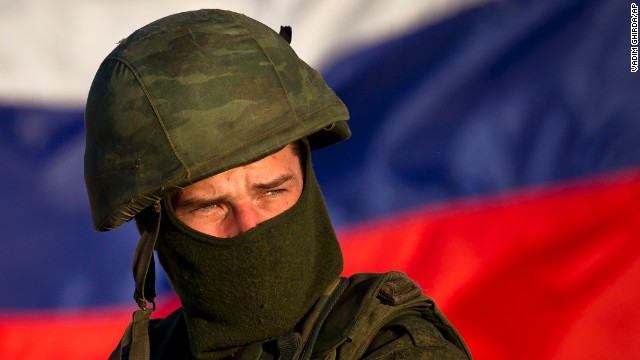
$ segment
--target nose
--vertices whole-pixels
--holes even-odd
[[[260,213],[251,203],[245,203],[239,205],[235,207],[234,212],[234,219],[236,231],[236,234],[232,236],[238,235],[247,231],[259,224],[262,220]]]

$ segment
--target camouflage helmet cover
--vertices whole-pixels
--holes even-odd
[[[348,113],[344,105],[316,71],[300,60],[285,40],[268,27],[243,15],[223,10],[200,10],[171,15],[144,26],[119,44],[102,62],[93,81],[87,100],[85,118],[86,133],[85,177],[95,229],[104,231],[116,228],[156,201],[179,188],[229,169],[255,161],[300,138],[307,137],[313,149],[325,146],[349,137]]]

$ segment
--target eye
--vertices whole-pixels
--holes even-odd
[[[216,211],[221,209],[221,206],[217,203],[211,203],[209,204],[203,204],[202,206],[194,208],[192,211],[195,212],[209,212]]]
[[[264,193],[264,196],[273,197],[275,197],[283,194],[286,190],[284,189],[271,189],[273,190],[269,190]]]

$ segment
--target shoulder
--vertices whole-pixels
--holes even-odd
[[[364,359],[419,359],[423,360],[432,359],[468,359],[468,356],[459,348],[450,341],[444,338],[443,334],[438,330],[436,326],[428,321],[417,316],[406,315],[395,319],[387,324],[374,336],[362,357]]]
[[[349,359],[363,358],[374,359],[415,358],[420,359],[442,358],[460,359],[471,358],[461,337],[436,306],[433,300],[422,294],[422,289],[402,272],[391,272],[382,274],[360,273],[349,278],[347,287],[334,306],[324,323],[317,341],[315,354],[325,354],[333,352],[340,358]]]

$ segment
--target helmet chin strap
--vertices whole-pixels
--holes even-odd
[[[158,201],[138,214],[136,219],[141,235],[134,254],[133,269],[133,274],[135,282],[135,287],[134,298],[141,310],[147,310],[149,302],[153,305],[151,310],[155,310],[155,305],[154,301],[155,295],[155,266],[153,252],[160,227],[161,213],[161,203]]]
[[[161,213],[161,206],[159,201],[140,212],[136,217],[136,222],[141,235],[134,254],[133,271],[135,286],[134,298],[140,308],[133,313],[132,320],[125,331],[121,340],[110,359],[150,359],[150,345],[148,329],[151,314],[155,308],[155,269],[153,252],[160,227]],[[153,305],[150,309],[148,303]]]

